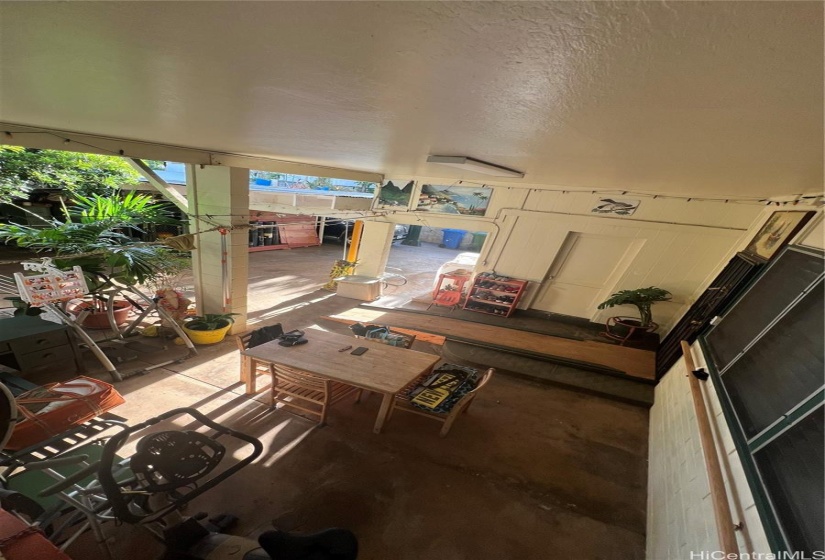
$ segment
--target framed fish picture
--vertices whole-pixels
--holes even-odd
[[[591,209],[591,213],[598,214],[602,214],[626,216],[631,215],[636,211],[641,201],[637,200],[621,199],[614,198],[600,198],[597,204]]]

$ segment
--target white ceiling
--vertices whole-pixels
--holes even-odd
[[[261,155],[403,176],[457,177],[457,171],[425,162],[427,154],[467,155],[527,172],[524,183],[641,190],[662,193],[764,196],[821,191],[823,182],[823,2],[679,2],[657,3],[560,2],[556,3],[356,2],[1,2],[0,7],[0,119],[9,122],[237,153]]]

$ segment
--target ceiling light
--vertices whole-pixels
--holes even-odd
[[[449,156],[429,155],[426,162],[440,164],[458,168],[463,170],[501,177],[523,178],[525,173],[508,168],[496,165],[465,156]]]

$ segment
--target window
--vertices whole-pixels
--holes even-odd
[[[717,325],[701,339],[720,399],[769,537],[776,551],[812,552],[825,549],[823,505],[825,501],[825,457],[823,453],[823,406],[825,359],[825,287],[822,252],[789,246],[760,275]]]

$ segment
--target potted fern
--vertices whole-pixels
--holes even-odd
[[[632,290],[622,290],[613,294],[606,300],[597,306],[601,310],[621,305],[631,305],[636,306],[639,312],[639,318],[625,317],[612,317],[608,319],[606,326],[607,330],[605,334],[609,337],[625,340],[635,335],[639,335],[645,332],[654,332],[659,326],[652,321],[651,307],[656,302],[670,300],[672,296],[670,292],[661,288],[651,286]],[[620,329],[611,328],[618,325]]]

